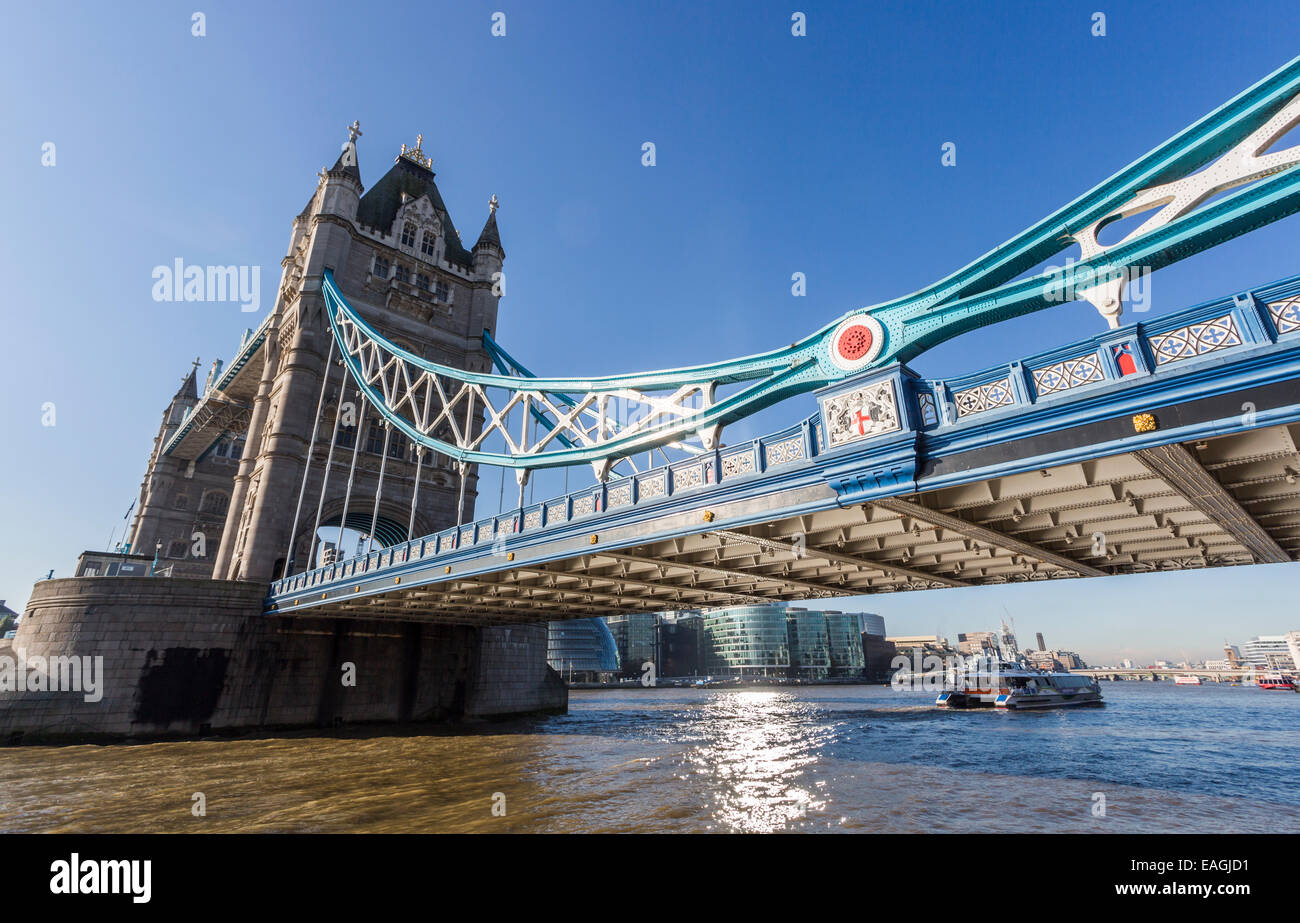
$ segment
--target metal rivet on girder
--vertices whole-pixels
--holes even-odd
[[[703,521],[707,523],[711,523],[715,518],[715,514],[711,511],[707,510],[703,512]]]
[[[590,537],[590,544],[597,544],[598,540],[598,535],[593,533]]]
[[[507,555],[507,560],[509,561],[513,561],[515,557],[515,556],[514,552],[508,552]]]
[[[396,577],[395,576],[394,583],[396,584],[400,584],[401,580],[400,576]]]
[[[449,574],[451,573],[451,568],[449,565],[445,567],[444,573]]]

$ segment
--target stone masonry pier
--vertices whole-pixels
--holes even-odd
[[[559,676],[546,665],[546,624],[490,627],[330,618],[289,618],[263,615],[265,583],[141,577],[85,577],[42,581],[35,586],[16,637],[0,646],[0,658],[38,660],[27,668],[55,672],[50,657],[102,657],[98,701],[87,701],[82,691],[0,689],[0,742],[139,738],[335,726],[343,724],[431,722],[565,711],[568,692]],[[355,685],[344,682],[349,671],[355,675]]]

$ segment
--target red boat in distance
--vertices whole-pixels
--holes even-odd
[[[1296,679],[1292,676],[1277,672],[1259,674],[1257,684],[1260,689],[1278,689],[1290,691],[1296,691]]]

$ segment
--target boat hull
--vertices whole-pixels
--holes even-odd
[[[936,700],[936,707],[956,710],[990,708],[1006,710],[1023,710],[1105,705],[1100,692],[1084,691],[1070,695],[1065,695],[1038,693],[1031,696],[985,693],[944,692]]]

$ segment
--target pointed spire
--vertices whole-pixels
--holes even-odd
[[[198,401],[196,377],[196,373],[201,361],[197,356],[188,375],[183,380],[181,384],[173,398],[173,403],[178,400]]]
[[[329,172],[340,171],[360,181],[356,140],[363,134],[360,129],[359,120],[355,120],[352,124],[346,127],[350,138],[343,145],[341,152],[335,163]]]
[[[481,246],[491,245],[503,250],[496,221],[496,212],[499,206],[498,198],[494,193],[489,202],[489,216],[473,249],[478,250]]]

